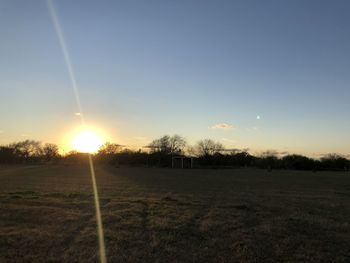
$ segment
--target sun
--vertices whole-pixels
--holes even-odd
[[[103,143],[101,136],[96,133],[92,131],[83,131],[79,133],[73,138],[72,143],[73,149],[84,153],[93,153],[97,152]]]

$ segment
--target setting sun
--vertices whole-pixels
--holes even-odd
[[[92,131],[82,131],[74,137],[72,143],[74,151],[75,150],[86,153],[92,153],[97,152],[100,147],[103,143],[103,141],[101,137],[96,133]]]

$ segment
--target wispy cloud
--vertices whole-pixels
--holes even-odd
[[[81,113],[79,112],[75,112],[74,115],[79,116],[81,116]]]
[[[273,150],[274,149],[270,150],[264,151],[259,155],[266,156],[281,156],[279,157],[286,155],[290,154],[289,153],[288,151],[283,151]]]
[[[226,123],[220,123],[216,124],[210,127],[210,129],[214,129],[229,130],[234,129],[234,126],[230,124]]]
[[[23,133],[25,134],[21,134],[21,137],[29,137],[31,135],[29,134]]]

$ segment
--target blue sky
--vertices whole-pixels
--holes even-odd
[[[350,28],[350,1],[174,1],[79,1],[55,0],[54,4],[59,17],[76,75],[84,112],[88,123],[105,131],[109,139],[137,148],[164,134],[179,134],[185,136],[191,144],[202,138],[212,138],[220,141],[228,147],[247,147],[254,151],[273,149],[312,155],[333,152],[350,155]],[[80,123],[74,112],[78,111],[64,59],[45,0],[2,0],[0,4],[0,121],[0,144],[28,138],[63,144],[67,137]],[[222,123],[233,125],[232,129],[211,128]]]

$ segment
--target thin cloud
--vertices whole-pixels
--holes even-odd
[[[285,151],[281,151],[275,150],[271,149],[273,150],[268,150],[261,153],[258,155],[267,156],[277,156],[281,157],[289,154],[289,152]]]
[[[230,124],[224,123],[218,123],[220,124],[216,124],[210,127],[212,129],[217,129],[226,130],[230,130],[234,128],[234,126]]]

